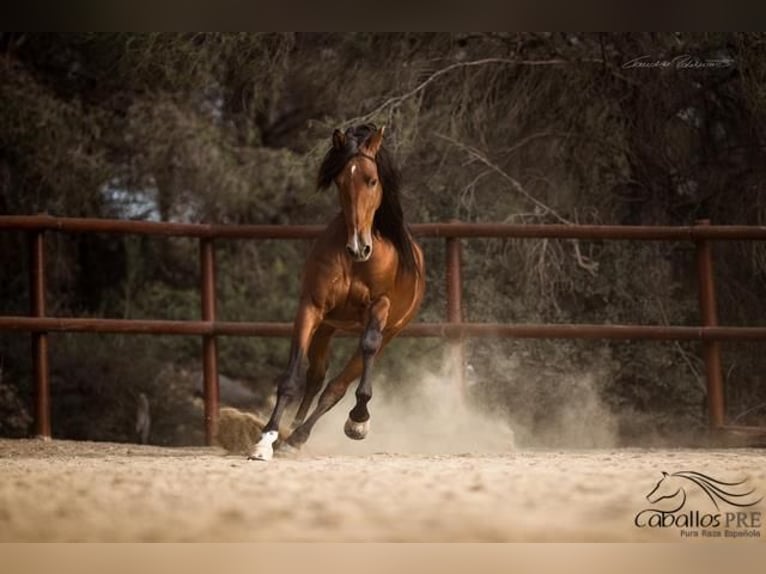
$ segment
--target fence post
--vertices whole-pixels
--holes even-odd
[[[36,436],[45,440],[51,440],[50,399],[49,364],[48,355],[48,334],[44,332],[32,332],[32,349],[33,371],[35,390],[35,432]],[[30,281],[30,314],[34,317],[44,317],[46,313],[45,247],[44,238],[44,231],[39,229],[31,232],[29,241],[30,251],[29,273]]]
[[[208,446],[213,445],[217,430],[219,403],[219,388],[217,358],[217,342],[214,334],[203,335],[203,376],[205,432],[205,439]],[[216,318],[215,265],[213,238],[200,238],[200,247],[202,321],[214,322]]]
[[[456,324],[462,323],[463,318],[462,301],[462,270],[461,263],[462,253],[460,237],[447,237],[446,242],[447,318],[447,323]],[[465,380],[465,356],[464,341],[462,335],[455,335],[450,337],[448,346],[454,374],[456,378],[459,397],[464,398],[466,389]]]
[[[707,401],[710,427],[714,430],[722,427],[725,423],[725,402],[721,360],[720,341],[705,340],[703,344],[703,354],[706,371]],[[712,250],[710,240],[700,239],[696,241],[699,300],[703,327],[718,327],[718,322],[714,278]],[[696,225],[710,225],[710,219],[696,220]]]

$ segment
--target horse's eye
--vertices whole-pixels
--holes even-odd
[[[368,184],[370,188],[374,188],[377,184],[377,180],[373,178],[369,180]]]

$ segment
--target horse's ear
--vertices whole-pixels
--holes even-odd
[[[382,144],[385,126],[381,126],[368,140],[365,146],[368,154],[374,157],[376,156]]]
[[[332,137],[333,147],[337,150],[341,150],[344,146],[346,142],[346,135],[339,129],[335,129]]]

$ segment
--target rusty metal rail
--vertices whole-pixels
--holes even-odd
[[[403,330],[399,336],[453,338],[513,338],[642,340],[668,341],[757,341],[766,340],[766,327],[710,327],[598,324],[527,324],[471,323],[454,322],[450,323],[412,323]],[[0,316],[0,331],[98,333],[202,336],[206,337],[225,336],[290,337],[293,324],[285,322],[236,322],[195,320],[150,320]],[[337,336],[355,337],[362,333],[358,331],[338,332]]]
[[[411,225],[411,229],[416,236],[446,238],[546,238],[569,239],[646,240],[669,241],[727,240],[766,240],[766,226],[716,225],[667,226],[587,225],[544,224],[471,223],[452,221],[443,223],[424,223]],[[324,227],[320,225],[227,225],[203,223],[181,223],[83,218],[63,218],[46,215],[27,216],[0,216],[0,230],[82,232],[226,239],[311,239],[317,237]]]
[[[412,323],[402,334],[406,336],[447,338],[458,373],[462,374],[465,337],[482,337],[642,340],[697,340],[702,342],[706,373],[710,426],[715,430],[730,428],[743,433],[743,428],[726,427],[723,379],[721,370],[720,341],[766,341],[766,327],[727,327],[718,325],[713,272],[712,240],[766,240],[766,227],[738,226],[714,226],[703,220],[692,226],[671,227],[667,226],[525,225],[455,222],[412,225],[413,234],[421,237],[444,238],[446,242],[446,323]],[[321,232],[323,226],[227,225],[70,218],[35,216],[0,216],[0,231],[28,231],[30,239],[30,317],[0,316],[0,331],[31,332],[36,397],[35,402],[36,434],[42,437],[51,437],[48,332],[80,332],[183,335],[202,337],[206,441],[212,443],[216,428],[218,408],[217,336],[287,337],[291,334],[292,324],[271,322],[224,322],[216,319],[215,239],[313,239]],[[701,326],[549,324],[542,325],[463,323],[461,241],[466,238],[530,238],[679,241],[694,242],[696,246]],[[45,253],[44,235],[46,231],[104,233],[192,237],[200,240],[201,320],[179,321],[46,317]]]
[[[710,225],[702,224],[681,226],[609,225],[592,225],[480,223],[468,223],[457,221],[452,221],[445,223],[417,223],[410,226],[416,236],[465,239],[476,238],[506,238],[604,239],[656,241],[695,241],[707,239],[724,240],[766,240],[766,226],[734,225]],[[212,223],[173,223],[154,221],[136,221],[117,219],[101,219],[70,217],[54,217],[47,215],[0,215],[0,230],[84,232],[207,238],[216,239],[314,239],[325,227],[321,225],[224,225]]]

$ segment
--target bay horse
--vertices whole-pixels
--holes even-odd
[[[333,132],[331,148],[327,152],[319,169],[317,188],[322,191],[335,183],[339,193],[340,212],[329,224],[315,243],[304,265],[300,299],[294,323],[288,367],[278,383],[276,404],[260,439],[249,456],[251,460],[271,461],[275,448],[300,448],[307,440],[316,422],[342,398],[355,379],[360,379],[356,392],[356,402],[344,426],[345,434],[351,439],[362,440],[369,432],[370,416],[367,405],[372,396],[371,370],[375,358],[393,337],[397,335],[417,313],[424,295],[425,281],[423,254],[406,225],[399,197],[400,176],[389,152],[383,144],[384,128],[366,124]],[[322,387],[328,366],[330,340],[337,330],[361,331],[359,347],[339,374],[329,381],[310,416],[306,417],[314,399]],[[285,409],[300,396],[303,364],[308,363],[302,399],[292,425],[293,430],[284,443],[278,442],[280,423]]]

